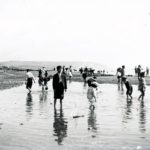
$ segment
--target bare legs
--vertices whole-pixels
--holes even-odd
[[[28,88],[29,93],[31,93],[31,88],[28,87],[27,90]]]
[[[145,91],[143,90],[141,90],[141,94],[138,99],[139,101],[140,99],[143,100],[145,95]]]
[[[54,99],[54,108],[56,108],[57,99]],[[62,99],[60,99],[60,108],[62,108]]]

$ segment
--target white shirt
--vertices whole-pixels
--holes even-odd
[[[62,78],[61,77],[62,73],[58,73],[59,77],[59,82],[62,82]]]
[[[27,78],[34,78],[34,76],[31,72],[27,72],[26,76],[27,74]]]

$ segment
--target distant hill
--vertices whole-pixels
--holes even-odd
[[[98,63],[92,62],[72,61],[7,61],[5,62],[0,62],[1,67],[2,66],[13,67],[24,69],[28,69],[26,68],[33,69],[38,69],[42,67],[46,67],[48,69],[52,69],[59,65],[61,65],[67,67],[72,66],[73,68],[78,70],[81,67],[85,67],[92,68],[96,70],[103,70],[108,68],[104,65],[102,65]]]

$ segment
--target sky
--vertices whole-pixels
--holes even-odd
[[[20,60],[29,61],[86,61],[97,62],[109,66],[118,66],[122,65],[133,66],[141,65],[150,66],[149,52],[150,50],[150,0],[12,0],[0,0],[0,61]]]

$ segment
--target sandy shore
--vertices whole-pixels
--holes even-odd
[[[25,76],[23,72],[8,71],[7,72],[1,71],[0,74],[0,90],[8,89],[11,88],[19,86],[23,84],[24,82]]]
[[[26,72],[20,71],[10,71],[10,70],[6,72],[2,71],[0,73],[0,90],[8,89],[10,88],[19,86],[23,84],[25,80],[25,76]],[[101,76],[97,75],[97,82],[101,84],[116,84],[117,82],[117,77],[115,76]],[[73,75],[72,81],[83,82],[82,76],[77,72],[76,71]],[[136,85],[138,84],[138,80],[136,76],[131,76],[133,77],[128,77],[128,80],[131,81],[132,84]],[[150,77],[145,77],[147,85],[150,85]],[[33,72],[33,74],[34,74],[36,78],[38,74],[38,72]],[[51,72],[53,71],[49,72],[50,75],[52,75],[56,72]]]

